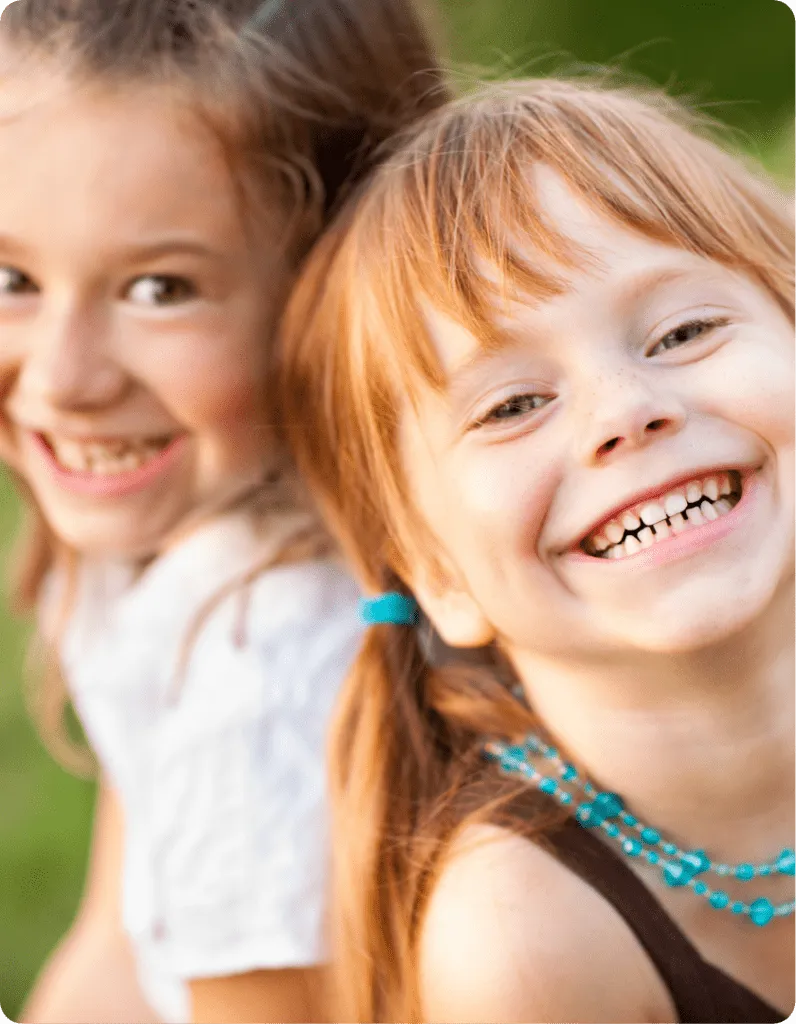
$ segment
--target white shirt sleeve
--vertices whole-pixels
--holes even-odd
[[[152,762],[153,794],[151,850],[154,903],[158,910],[157,945],[170,969],[181,978],[220,976],[260,969],[311,965],[323,961],[327,871],[326,745],[329,717],[340,686],[358,648],[362,632],[357,613],[358,592],[350,577],[332,563],[315,562],[275,569],[259,579],[250,592],[242,638],[240,598],[227,598],[212,614],[196,640],[178,698],[161,718],[153,739]]]

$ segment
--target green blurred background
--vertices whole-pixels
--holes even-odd
[[[454,59],[466,81],[473,65],[502,73],[518,68],[529,74],[543,74],[555,68],[606,64],[652,79],[710,109],[713,114],[737,129],[743,144],[791,187],[793,162],[794,20],[789,7],[775,0],[499,0],[441,0]],[[25,628],[0,611],[0,1007],[15,1020],[36,972],[69,923],[77,903],[86,858],[94,787],[65,774],[44,753],[24,712],[22,682]],[[19,512],[7,481],[0,476],[0,548],[6,553]]]

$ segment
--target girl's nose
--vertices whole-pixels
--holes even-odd
[[[579,446],[579,457],[582,462],[592,465],[606,461],[624,451],[642,448],[662,435],[679,432],[686,418],[686,412],[681,402],[668,390],[656,388],[643,379],[622,375],[612,383],[604,379],[596,391],[586,416]]]
[[[99,318],[82,314],[70,313],[62,316],[54,316],[41,323],[21,368],[18,388],[39,401],[65,412],[89,412],[113,405],[124,396],[130,382],[123,368],[113,358],[107,343],[107,331]]]

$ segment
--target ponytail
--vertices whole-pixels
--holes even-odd
[[[423,643],[422,627],[379,625],[370,628],[345,686],[332,731],[330,784],[332,789],[334,881],[333,927],[335,1019],[360,1022],[413,1021],[421,1019],[417,980],[417,945],[424,909],[445,852],[455,832],[466,823],[488,819],[523,787],[496,774],[480,757],[483,734],[510,736],[526,733],[536,725],[529,709],[514,697],[508,685],[510,674],[489,649],[482,664],[454,663],[433,666]]]

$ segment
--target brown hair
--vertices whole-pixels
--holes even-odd
[[[166,85],[179,91],[214,132],[223,147],[236,190],[255,224],[259,212],[277,200],[287,215],[286,257],[295,267],[322,230],[347,188],[370,167],[380,147],[394,132],[447,99],[448,90],[427,27],[409,0],[60,0],[24,0],[6,8],[0,20],[4,73],[24,72],[29,62],[51,61],[75,83]],[[22,481],[18,481],[27,512],[21,539],[14,592],[17,607],[28,611],[40,600],[43,582],[57,562],[66,568],[75,561],[46,524]],[[76,764],[73,752],[59,740],[65,693],[51,670],[49,683],[38,692],[34,710],[45,738],[69,763]],[[306,518],[302,518],[299,549],[307,551]]]
[[[369,591],[405,590],[419,570],[433,572],[439,543],[418,515],[402,471],[396,430],[406,401],[422,382],[441,390],[445,380],[429,335],[425,312],[431,305],[468,328],[484,347],[501,344],[495,312],[502,294],[552,295],[563,287],[557,270],[576,263],[580,255],[540,214],[529,170],[538,161],[550,166],[581,196],[624,227],[741,270],[757,281],[793,317],[793,222],[786,200],[764,176],[751,171],[712,141],[710,127],[662,95],[592,83],[546,80],[494,85],[450,105],[404,135],[403,143],[319,244],[292,296],[283,325],[282,416],[290,445],[337,537]],[[393,626],[372,627],[347,683],[334,729],[333,750],[336,963],[341,1001],[338,1019],[365,1021],[418,1020],[422,1012],[417,994],[417,943],[422,914],[444,851],[458,828],[501,807],[513,829],[543,834],[543,818],[512,820],[507,801],[517,790],[484,765],[478,753],[484,735],[518,736],[533,726],[532,713],[511,695],[512,676],[489,649],[481,669],[453,660],[440,669],[427,657],[422,630]]]

